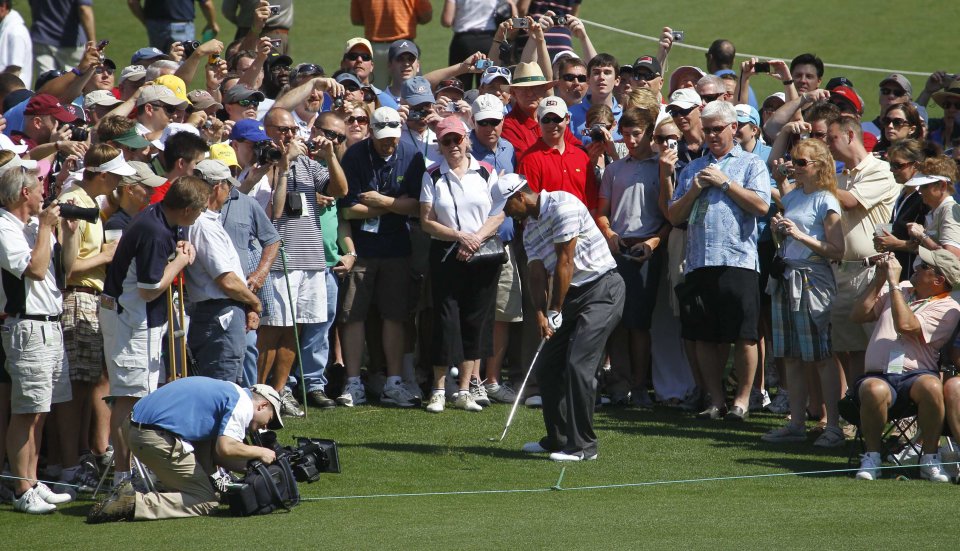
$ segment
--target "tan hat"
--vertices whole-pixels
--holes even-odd
[[[283,427],[283,423],[281,417],[281,401],[279,393],[273,388],[265,384],[256,384],[251,387],[250,391],[259,395],[266,399],[272,406],[274,410],[274,417],[268,425],[269,429],[278,429]]]
[[[142,87],[140,95],[137,100],[136,104],[138,107],[148,103],[161,102],[168,105],[175,106],[185,105],[186,101],[178,98],[172,89],[162,85],[156,84]]]
[[[361,37],[357,37],[351,39],[346,42],[343,52],[345,54],[349,52],[353,47],[359,44],[364,46],[372,56],[373,50],[371,43],[366,39]]]
[[[122,184],[126,185],[141,184],[151,188],[158,188],[166,183],[166,178],[156,175],[147,164],[139,161],[128,161],[128,165],[134,168],[136,172],[132,175],[123,177]]]
[[[953,289],[960,290],[960,259],[946,249],[940,249],[933,251],[919,246],[918,253],[921,260],[925,263],[936,268],[942,274]]]
[[[218,110],[223,108],[221,103],[217,102],[209,92],[205,90],[192,90],[186,95],[195,110],[204,110],[212,106],[216,106]]]
[[[94,90],[84,95],[84,108],[88,110],[98,106],[110,107],[122,103],[119,99],[118,99],[108,90]]]
[[[945,102],[949,100],[960,100],[960,77],[952,82],[944,89],[934,93],[931,97],[938,106],[943,107]]]
[[[511,86],[516,87],[529,87],[553,84],[553,81],[547,81],[540,66],[534,62],[526,63],[522,62],[517,65],[512,79]]]

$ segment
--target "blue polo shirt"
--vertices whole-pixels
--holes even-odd
[[[3,132],[8,137],[12,136],[12,132],[22,132],[25,118],[24,112],[29,101],[29,97],[28,99],[10,108],[10,109],[3,113],[3,117],[7,120],[7,124]]]
[[[481,162],[485,162],[494,168],[497,175],[515,173],[515,151],[513,145],[508,141],[501,137],[495,147],[495,151],[488,148],[477,139],[475,131],[471,131],[470,135],[471,145],[471,156]],[[514,237],[514,222],[512,218],[506,217],[498,230],[498,234],[504,242],[510,242]]]
[[[585,148],[592,141],[588,135],[583,135],[586,128],[586,113],[592,105],[590,94],[586,94],[581,103],[574,105],[569,108],[570,118],[570,128],[574,136],[578,138],[582,143]],[[622,136],[619,132],[618,124],[622,113],[622,108],[617,101],[615,97],[611,96],[613,103],[611,109],[614,116],[614,125],[610,132],[615,141],[622,141]]]
[[[146,320],[147,327],[160,327],[167,321],[166,300],[163,295],[148,303],[139,296],[138,289],[157,289],[171,255],[175,253],[177,240],[177,227],[169,225],[159,203],[150,206],[141,212],[125,230],[116,250],[112,261],[108,267],[103,294],[116,298],[119,307],[117,311],[132,320]]]
[[[376,191],[394,198],[404,196],[418,200],[425,167],[423,154],[410,145],[401,141],[392,156],[385,160],[374,149],[371,138],[351,145],[340,162],[348,182],[348,194],[337,203],[342,210],[359,203],[359,194],[368,191]],[[411,254],[407,216],[393,213],[380,216],[376,231],[364,231],[365,220],[349,220],[358,255],[362,257],[387,258],[405,257]]]
[[[176,380],[161,387],[138,401],[133,410],[132,417],[133,422],[159,426],[190,442],[212,441],[223,434],[241,441],[253,414],[252,396],[249,390],[243,389],[233,383],[200,376],[194,376]],[[236,439],[238,431],[242,436]],[[245,420],[241,430],[240,425]]]

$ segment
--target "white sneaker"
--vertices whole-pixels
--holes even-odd
[[[72,501],[75,497],[67,493],[55,493],[47,486],[42,482],[38,482],[34,489],[39,497],[48,503],[53,505],[65,503]]]
[[[431,393],[429,400],[425,408],[427,412],[435,413],[439,413],[443,411],[445,407],[446,400],[444,391],[435,391]]]
[[[475,402],[482,407],[490,406],[491,402],[484,386],[479,380],[472,379],[469,384],[469,392],[473,397]]]
[[[43,500],[35,488],[31,488],[18,499],[14,500],[14,506],[15,510],[31,514],[45,514],[50,513],[56,510],[56,506]]]
[[[454,408],[461,409],[468,411],[477,412],[482,411],[483,408],[476,402],[473,396],[469,391],[461,391],[457,395],[453,405]]]
[[[536,442],[527,442],[522,446],[521,451],[528,453],[549,453],[549,451],[542,447],[539,442],[535,441]]]
[[[789,393],[785,390],[779,390],[775,397],[772,400],[765,408],[772,413],[780,414],[789,413]]]
[[[381,403],[393,405],[399,407],[407,408],[417,406],[418,400],[400,383],[388,384],[384,388],[380,398]]]
[[[598,454],[586,455],[582,452],[578,452],[570,454],[563,452],[555,452],[550,454],[550,459],[559,462],[575,462],[596,460],[598,458]]]
[[[512,403],[516,400],[517,394],[508,384],[490,383],[484,385],[485,390],[489,399],[499,403]]]
[[[755,388],[751,390],[749,405],[749,409],[751,412],[758,411],[763,409],[772,403],[768,393],[766,389],[757,389]]]
[[[939,454],[923,454],[920,459],[920,477],[933,482],[949,482],[949,478],[944,472],[941,466]]]
[[[542,399],[540,395],[533,395],[525,399],[524,404],[526,407],[535,408],[541,408],[543,404],[542,403]]]
[[[352,407],[363,404],[367,402],[365,390],[363,384],[359,382],[348,382],[345,386],[341,395],[335,399],[336,403],[341,406]]]
[[[856,474],[856,479],[863,480],[877,480],[880,476],[881,459],[879,452],[868,452],[861,455],[861,462],[859,471]]]

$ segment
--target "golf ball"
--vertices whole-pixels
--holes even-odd
[[[458,368],[454,366],[449,369],[449,375],[452,377],[458,377],[459,375],[459,370]]]

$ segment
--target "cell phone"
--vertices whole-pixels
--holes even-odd
[[[277,5],[268,5],[268,7],[270,11],[270,15],[273,16],[279,15],[280,9],[281,6]]]
[[[759,61],[754,64],[754,71],[757,73],[770,73],[770,63],[765,61]]]
[[[667,148],[673,150],[677,150],[678,146],[678,141],[673,139],[669,139],[668,141],[667,139]]]
[[[685,35],[685,31],[672,31],[672,38],[674,42],[683,42],[684,40]]]
[[[493,66],[493,62],[487,59],[480,59],[475,62],[474,67],[475,69],[480,71],[485,70],[490,67]]]
[[[97,51],[102,51],[110,42],[110,40],[105,39],[100,41],[99,42],[96,47]]]
[[[525,29],[529,28],[529,21],[525,18],[519,17],[517,18],[511,18],[511,23],[514,29]]]

